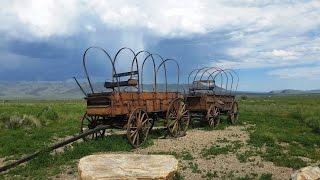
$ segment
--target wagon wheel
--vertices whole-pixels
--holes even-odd
[[[176,137],[184,136],[185,135],[189,125],[190,117],[189,111],[186,109],[186,105],[183,100],[184,99],[178,98],[177,98],[170,103],[166,116],[166,126],[171,136]]]
[[[219,114],[220,116],[219,108],[217,106],[211,105],[208,110],[207,112],[206,119],[208,121],[209,127],[215,127],[219,124],[220,120]]]
[[[99,116],[94,115],[90,116],[85,113],[81,121],[80,134],[90,129],[94,129],[95,128],[99,125],[102,124]],[[83,140],[95,139],[102,138],[104,137],[105,133],[105,129],[99,131],[89,135],[83,138]]]
[[[238,103],[236,102],[235,101],[232,105],[232,107],[230,111],[229,112],[228,118],[231,124],[235,124],[238,119]]]
[[[127,137],[131,145],[135,148],[139,147],[142,144],[147,140],[148,133],[149,133],[152,123],[152,119],[148,117],[148,115],[146,111],[142,109],[138,108],[131,113],[128,120],[127,129]]]

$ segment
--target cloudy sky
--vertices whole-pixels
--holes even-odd
[[[158,53],[166,57],[174,58],[180,61],[182,71],[181,78],[186,80],[186,74],[195,67],[210,66],[217,66],[237,69],[240,75],[240,90],[265,91],[290,88],[295,89],[320,89],[320,0],[313,0],[218,0],[182,0],[151,0],[130,1],[122,0],[67,0],[0,0],[0,81],[67,81],[73,76],[82,77],[83,72],[81,64],[82,53],[88,46],[100,46],[104,48],[113,56],[119,48],[125,46],[130,47],[137,51],[143,49]],[[90,73],[95,77],[108,77],[111,68],[99,52],[91,52]],[[130,62],[130,55],[124,53],[118,65],[119,69],[128,69]]]

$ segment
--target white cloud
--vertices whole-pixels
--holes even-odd
[[[254,49],[248,48],[238,47],[234,47],[236,48],[231,48],[227,50],[227,53],[233,57],[236,58],[242,57],[247,55],[251,52],[255,50]]]
[[[8,27],[7,30],[9,34],[23,38],[28,38],[24,31],[35,37],[43,38],[58,35],[70,35],[78,30],[77,29],[76,25],[81,12],[83,10],[80,1],[74,0],[62,1],[64,0],[34,0],[26,1],[15,0],[11,1],[5,1],[0,3],[2,8],[1,13],[2,18],[0,20],[6,22]]]
[[[140,1],[118,0],[101,1],[99,0],[83,1],[71,0],[66,1],[60,0],[36,0],[26,1],[15,0],[11,1],[5,1],[0,3],[3,8],[2,13],[8,18],[14,18],[35,36],[43,37],[47,37],[55,35],[69,35],[78,31],[83,27],[79,26],[80,22],[84,21],[83,17],[92,16],[98,16],[105,25],[114,28],[141,28],[150,31],[152,34],[160,36],[186,36],[197,33],[204,33],[226,29],[232,30],[242,28],[246,34],[268,28],[276,28],[277,32],[286,32],[289,28],[291,32],[300,33],[309,30],[319,25],[320,20],[319,16],[320,2],[316,1],[305,3],[300,2],[292,3],[268,3],[264,7],[262,1],[249,1],[245,0],[230,2],[222,0],[214,1],[203,0],[199,1],[189,0],[184,1],[172,0],[150,1],[144,0]],[[15,21],[11,23],[17,25]]]
[[[148,1],[112,0],[105,1],[95,0],[86,1],[80,0],[32,0],[28,1],[12,0],[0,1],[0,31],[15,37],[27,39],[34,38],[47,38],[57,36],[68,36],[81,32],[83,29],[90,32],[96,32],[101,25],[109,28],[123,31],[123,39],[128,39],[127,43],[131,46],[143,47],[144,35],[147,34],[155,38],[190,37],[195,34],[203,34],[214,32],[222,34],[228,32],[226,41],[232,41],[224,54],[230,56],[218,61],[214,65],[237,68],[281,67],[310,64],[319,62],[320,52],[320,37],[316,38],[317,34],[311,36],[306,33],[314,30],[319,31],[320,23],[320,1],[263,1],[243,0],[233,1],[219,0],[215,1],[203,0],[196,1],[192,0],[179,1],[175,0]]]
[[[278,50],[276,49],[272,51],[271,54],[272,56],[284,58],[289,59],[296,59],[298,54],[296,52],[292,52],[284,50]]]
[[[88,25],[85,26],[85,29],[90,32],[96,32],[96,28],[93,26],[88,24]]]
[[[314,67],[306,67],[288,68],[278,69],[268,72],[268,74],[273,76],[277,76],[281,78],[290,79],[299,79],[303,78],[312,79],[320,79],[320,66],[316,66]]]
[[[264,31],[247,35],[242,31],[240,32],[234,32],[229,36],[236,37],[241,37],[241,40],[237,39],[236,41],[240,44],[241,48],[232,46],[228,48],[227,52],[231,59],[219,59],[212,65],[217,65],[225,67],[234,68],[253,68],[276,67],[287,67],[301,65],[320,64],[320,36],[314,35],[309,36],[305,34],[298,36],[288,36],[285,34],[274,34],[273,31],[269,32],[269,31],[264,32]],[[247,54],[245,50],[251,50]],[[288,29],[288,35],[290,32]],[[244,55],[241,54],[243,51]]]

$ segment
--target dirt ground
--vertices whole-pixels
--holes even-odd
[[[212,179],[228,178],[226,179],[241,177],[245,177],[246,175],[255,176],[268,173],[271,174],[273,179],[288,179],[293,171],[291,168],[275,166],[272,162],[263,161],[259,156],[250,157],[248,162],[241,163],[236,157],[236,153],[241,154],[250,148],[246,142],[249,137],[248,131],[246,129],[251,126],[247,125],[244,126],[230,126],[223,130],[214,130],[210,131],[193,129],[188,131],[186,136],[176,139],[158,139],[154,140],[154,145],[151,146],[144,149],[137,149],[135,153],[149,154],[162,152],[174,152],[178,153],[189,152],[194,159],[190,160],[179,159],[180,163],[180,174],[187,179],[204,179],[209,178],[205,175],[209,172],[216,175]],[[233,142],[238,140],[243,145],[235,153],[219,154],[214,157],[208,158],[202,156],[201,151],[206,148],[208,148],[213,145],[219,144],[222,146],[227,143]],[[199,170],[195,170],[194,164],[197,164]],[[193,165],[193,169],[189,167]]]
[[[237,154],[241,154],[250,149],[251,147],[246,142],[249,137],[249,133],[247,129],[250,128],[250,125],[243,125],[239,126],[230,126],[223,130],[210,130],[212,131],[205,130],[193,129],[188,131],[186,136],[175,139],[167,138],[154,139],[154,144],[146,148],[133,150],[133,153],[148,154],[172,154],[172,152],[179,154],[187,153],[192,156],[188,158],[179,158],[179,172],[186,180],[209,179],[232,179],[248,177],[255,178],[255,179],[259,177],[263,174],[272,174],[272,179],[289,179],[293,171],[291,168],[275,166],[272,162],[263,161],[260,156],[252,156],[245,162],[240,162],[237,157]],[[223,153],[208,157],[203,157],[202,153],[203,149],[209,148],[213,145],[225,146],[227,144],[232,144],[233,142],[237,142],[242,145],[235,152]],[[66,167],[66,171],[56,176],[54,179],[77,179],[77,174],[76,170],[71,170]]]

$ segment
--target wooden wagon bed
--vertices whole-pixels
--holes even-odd
[[[86,98],[87,102],[87,109],[86,111],[88,115],[96,115],[108,117],[112,117],[116,116],[127,115],[135,109],[140,108],[145,110],[149,113],[166,112],[169,107],[170,102],[177,98],[182,98],[182,94],[181,96],[180,93],[172,92],[120,92],[122,93],[114,92],[110,92],[106,93],[99,93],[91,94]]]

